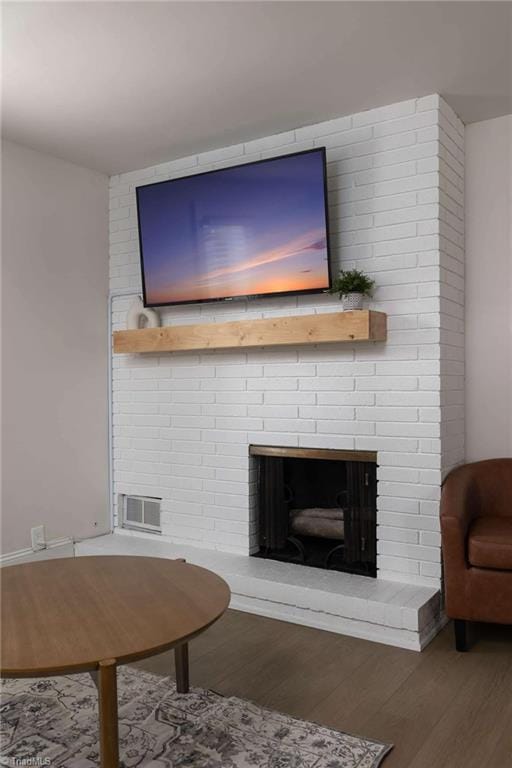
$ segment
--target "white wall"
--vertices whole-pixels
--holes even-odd
[[[466,343],[466,457],[468,461],[504,456],[512,456],[512,248],[511,231],[512,207],[512,115],[468,125],[466,132]]]
[[[439,499],[442,472],[463,459],[463,331],[463,163],[464,127],[449,106],[435,94],[124,174],[111,178],[110,281],[112,291],[141,290],[134,188],[138,185],[326,145],[334,269],[355,267],[366,270],[376,279],[377,289],[372,305],[388,314],[388,340],[386,344],[332,345],[158,355],[115,355],[113,377],[114,493],[161,496],[163,533],[180,543],[246,553],[253,547],[255,526],[248,444],[265,444],[378,451],[378,576],[438,586],[440,575]],[[175,307],[162,312],[164,325],[339,310],[336,297],[318,295]],[[113,300],[113,326],[124,329],[131,298],[120,297]]]
[[[107,486],[107,393],[108,177],[10,142],[2,142],[2,254],[3,258],[2,307],[3,377],[2,410],[3,485],[2,494],[2,553],[11,552],[29,547],[31,526],[46,525],[48,538],[91,535],[108,527]]]

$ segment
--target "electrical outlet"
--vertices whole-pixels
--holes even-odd
[[[32,550],[35,551],[45,549],[47,545],[46,542],[45,529],[44,525],[40,525],[31,529],[31,534]]]

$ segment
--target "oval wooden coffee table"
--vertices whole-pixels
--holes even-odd
[[[41,677],[90,671],[98,687],[101,768],[119,768],[116,667],[175,648],[177,687],[179,692],[188,692],[188,641],[205,630],[226,611],[230,598],[229,588],[222,579],[208,570],[179,561],[157,558],[122,556],[93,556],[50,560],[2,568],[1,677]]]

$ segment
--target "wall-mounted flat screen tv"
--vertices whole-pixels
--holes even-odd
[[[325,155],[325,148],[319,148],[280,157],[197,174],[190,176],[138,187],[136,191],[144,302],[146,307],[280,294],[319,292],[330,287]]]

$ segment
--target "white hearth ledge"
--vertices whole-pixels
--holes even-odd
[[[119,529],[113,533],[76,543],[77,556],[110,554],[151,556],[172,558],[183,557],[189,562],[213,570],[227,581],[232,591],[231,608],[364,639],[418,651],[423,649],[437,633],[443,624],[439,589],[365,577],[205,549],[175,544],[166,537]]]

